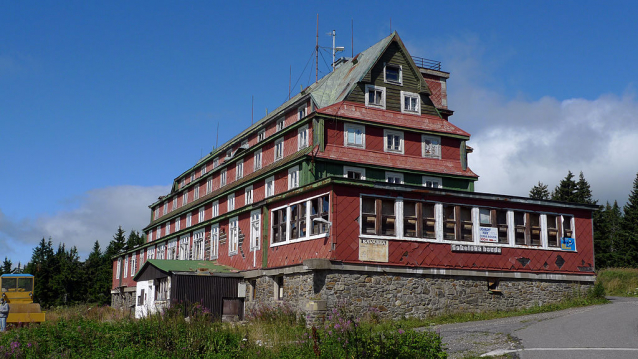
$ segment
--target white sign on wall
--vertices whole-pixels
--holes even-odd
[[[388,241],[379,239],[359,239],[359,260],[363,261],[382,262],[388,262]]]
[[[480,241],[481,242],[497,243],[498,241],[498,229],[494,227],[479,227]]]

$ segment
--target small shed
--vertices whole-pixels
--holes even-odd
[[[245,291],[239,288],[243,282],[243,276],[233,268],[209,261],[164,260],[151,259],[144,263],[134,278],[137,283],[136,317],[139,318],[155,312],[176,303],[199,304],[211,311],[214,317],[230,320],[242,320],[244,315],[244,301]]]

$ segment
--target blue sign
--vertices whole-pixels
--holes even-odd
[[[561,249],[563,250],[574,251],[576,250],[575,245],[575,238],[563,237],[561,239]]]

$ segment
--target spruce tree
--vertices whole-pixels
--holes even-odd
[[[627,261],[626,265],[634,267],[638,266],[638,174],[633,183],[633,187],[628,200],[623,209],[624,215],[621,224],[622,240],[625,248]]]
[[[588,204],[595,204],[598,202],[594,200],[593,201],[591,189],[589,183],[585,180],[582,170],[579,175],[579,179],[576,185],[576,189],[575,202],[579,203]]]
[[[12,273],[12,261],[8,259],[9,258],[5,256],[5,258],[0,269],[0,274],[8,274]]]
[[[51,286],[53,275],[56,271],[57,268],[56,261],[51,239],[46,241],[43,237],[38,246],[34,248],[31,260],[26,266],[24,272],[34,275],[34,299],[40,303],[44,307],[48,307],[53,304],[53,300],[56,298]]]
[[[574,176],[572,172],[569,170],[567,175],[560,183],[555,189],[552,193],[551,199],[556,201],[571,202],[577,202],[577,183],[573,180]]]
[[[550,198],[550,194],[548,190],[548,186],[539,181],[537,185],[533,186],[529,193],[529,197],[533,199],[545,200],[549,200]]]
[[[133,249],[143,244],[144,243],[143,238],[137,231],[131,230],[131,232],[130,232],[127,240],[126,249],[129,250]]]

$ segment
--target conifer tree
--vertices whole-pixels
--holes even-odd
[[[126,247],[127,250],[131,250],[131,249],[135,248],[144,243],[143,241],[144,239],[143,237],[139,235],[139,232],[132,230],[131,231],[128,237]]]
[[[633,183],[633,187],[628,200],[623,209],[624,215],[621,222],[622,240],[626,251],[627,265],[634,267],[638,266],[638,174]]]
[[[572,172],[569,170],[567,175],[553,191],[551,197],[552,200],[567,202],[577,202],[577,183],[573,180],[574,176]]]
[[[0,269],[0,274],[8,274],[12,273],[12,261],[8,259],[9,258],[5,256],[5,258]]]
[[[576,185],[576,191],[575,202],[579,203],[588,204],[596,204],[597,201],[593,200],[591,189],[589,183],[585,180],[582,170],[579,175],[579,179]]]
[[[35,280],[34,291],[34,299],[40,303],[43,307],[47,307],[51,305],[55,296],[55,294],[51,287],[51,281],[57,268],[56,261],[51,239],[46,241],[43,237],[38,246],[34,248],[31,260],[25,268],[25,272],[33,275]]]
[[[533,186],[529,193],[529,197],[533,199],[545,200],[549,200],[550,198],[550,194],[548,190],[548,186],[539,181],[537,185]]]

